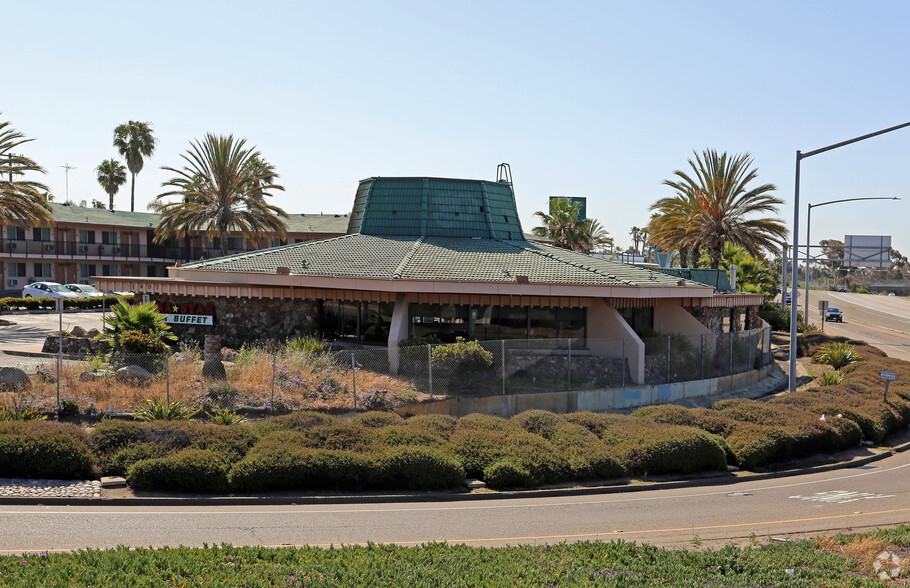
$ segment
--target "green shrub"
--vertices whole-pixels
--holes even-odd
[[[439,369],[475,371],[490,368],[493,363],[493,354],[482,347],[478,341],[465,341],[459,337],[455,343],[433,346],[431,354],[432,367]]]
[[[465,471],[454,456],[440,449],[423,447],[403,447],[389,451],[378,458],[379,468],[379,485],[397,489],[425,490],[451,488],[461,485],[465,477]]]
[[[449,415],[433,414],[409,417],[405,422],[406,427],[416,431],[425,432],[443,439],[448,440],[458,423],[457,419]]]
[[[340,423],[331,425],[311,427],[300,432],[310,448],[361,451],[365,450],[370,446],[369,433],[366,428],[346,423]]]
[[[90,440],[86,433],[74,425],[36,421],[8,421],[0,423],[0,471],[4,477],[42,478],[57,479],[85,479],[92,476],[94,460],[90,450]]]
[[[562,417],[551,412],[540,410],[528,410],[514,416],[510,420],[525,431],[548,438],[566,422]]]
[[[170,456],[137,461],[128,470],[127,479],[131,487],[136,490],[167,491],[210,494],[224,492],[228,489],[227,476],[227,468],[222,458],[216,453],[212,451],[193,449],[187,449]]]
[[[469,430],[498,431],[502,432],[518,430],[514,423],[502,418],[494,416],[476,413],[473,413],[460,418],[454,431]]]
[[[467,476],[473,478],[482,478],[484,470],[493,463],[507,457],[507,452],[505,447],[507,435],[502,432],[483,430],[456,430],[451,439],[452,446]]]
[[[402,424],[404,420],[401,416],[396,413],[388,412],[370,412],[358,414],[349,423],[369,428],[376,428]]]
[[[357,490],[365,486],[378,477],[375,463],[367,456],[356,452],[317,450],[266,443],[257,445],[246,457],[231,468],[228,478],[232,489],[239,492],[321,489]]]
[[[836,343],[823,347],[817,354],[814,359],[819,363],[831,365],[835,370],[839,370],[857,362],[861,359],[857,353],[854,346],[845,342],[843,343]]]
[[[483,479],[489,488],[498,490],[507,488],[526,487],[531,485],[531,476],[529,471],[510,457],[494,462],[483,470]]]
[[[299,411],[279,416],[254,424],[253,426],[257,434],[262,435],[272,432],[282,430],[303,430],[313,427],[337,424],[341,422],[338,418],[327,414],[314,411]]]
[[[622,434],[623,440],[611,448],[620,462],[630,472],[650,475],[676,473],[690,473],[707,470],[725,471],[727,466],[725,445],[722,439],[698,429],[671,425],[654,425],[645,429],[626,430]]]
[[[109,459],[105,460],[102,465],[102,471],[104,475],[113,476],[125,476],[132,465],[139,461],[148,459],[165,457],[171,453],[170,449],[164,445],[159,443],[144,443],[140,442],[129,445],[114,452]]]
[[[625,475],[625,469],[611,453],[605,444],[590,431],[581,425],[569,423],[564,424],[554,431],[549,438],[550,442],[562,452],[568,463],[571,479],[580,480],[617,478]]]
[[[115,419],[103,419],[94,429],[91,434],[93,445],[96,451],[103,456],[111,454],[128,445],[142,440],[144,427],[138,422]]]
[[[382,448],[404,446],[416,446],[440,448],[448,446],[444,440],[428,431],[401,425],[371,429],[369,437],[371,445],[374,450],[378,450]]]

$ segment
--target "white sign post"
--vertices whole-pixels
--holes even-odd
[[[888,388],[890,381],[896,381],[896,373],[890,371],[882,370],[880,373],[880,377],[885,381],[884,402],[887,403],[888,399]]]

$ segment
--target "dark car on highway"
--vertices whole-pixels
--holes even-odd
[[[828,307],[825,313],[825,321],[842,322],[842,313],[838,308],[834,307]]]

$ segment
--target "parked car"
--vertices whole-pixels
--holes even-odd
[[[87,298],[102,297],[105,295],[93,286],[84,284],[66,284],[64,287],[75,293],[80,297]]]
[[[128,291],[118,291],[108,290],[110,291],[106,291],[103,293],[107,295],[122,296],[135,296],[134,292]]]
[[[22,298],[79,298],[80,295],[68,289],[64,286],[58,283],[52,282],[35,282],[23,288],[22,294]]]
[[[790,293],[787,293],[785,297],[785,303],[787,304],[791,304],[792,298]],[[798,293],[797,296],[798,298]]]
[[[825,321],[842,322],[842,313],[838,308],[834,307],[828,307],[825,313]]]
[[[839,287],[839,292],[846,292],[847,290],[846,286],[843,286],[843,285]]]

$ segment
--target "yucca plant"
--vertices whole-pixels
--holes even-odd
[[[821,387],[842,384],[845,375],[838,371],[830,371],[820,374],[816,379],[816,381]]]
[[[288,341],[285,348],[289,351],[294,351],[318,354],[325,352],[328,346],[323,342],[313,338],[304,336],[302,336]]]
[[[232,425],[244,423],[246,419],[235,412],[225,408],[212,413],[206,413],[212,423],[223,425]]]
[[[131,305],[122,299],[110,308],[111,314],[101,319],[105,324],[105,330],[96,337],[108,341],[116,351],[129,345],[128,351],[160,353],[164,348],[162,344],[172,344],[177,342],[177,338],[171,331],[169,326],[165,322],[165,317],[157,311],[157,306],[152,302],[144,304]]]
[[[195,409],[185,405],[180,401],[168,402],[162,399],[147,399],[145,405],[133,414],[134,419],[140,421],[177,420],[187,420],[199,412]]]
[[[45,420],[46,416],[41,414],[39,410],[35,407],[27,406],[0,406],[0,421],[17,421],[40,420]]]
[[[820,349],[815,358],[818,363],[830,365],[836,370],[840,370],[845,367],[860,361],[861,357],[857,353],[854,346],[847,343],[836,343],[824,347]]]

